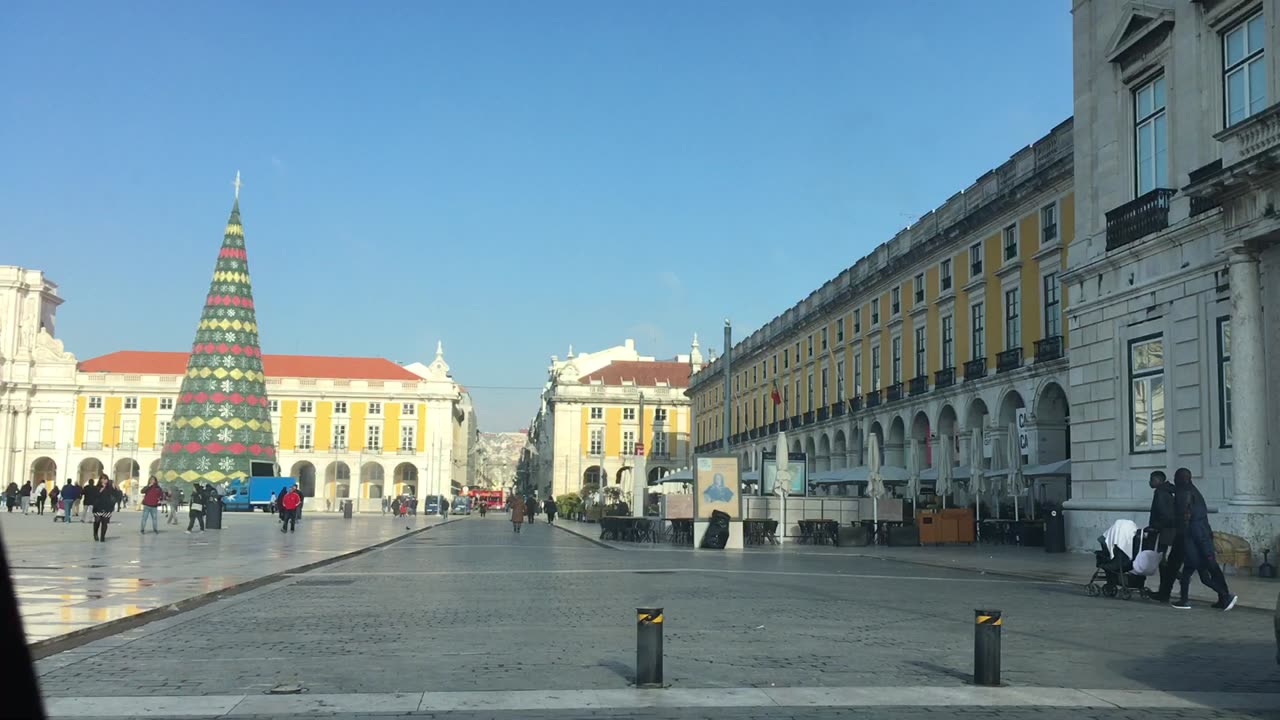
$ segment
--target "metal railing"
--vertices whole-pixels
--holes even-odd
[[[35,441],[33,444],[33,448],[38,450],[45,449],[56,449],[56,441]]]
[[[1167,188],[1157,188],[1106,213],[1106,250],[1110,251],[1125,246],[1168,227],[1171,201],[1177,191]]]
[[[846,413],[846,404],[842,401],[832,405],[830,409],[832,415],[836,417],[843,417]]]
[[[850,412],[857,412],[862,410],[863,406],[863,398],[860,396],[851,398],[848,402]]]
[[[916,396],[925,394],[929,391],[928,382],[928,375],[921,375],[913,378],[909,381],[909,392],[911,396]]]
[[[894,383],[888,386],[886,393],[888,401],[894,401],[901,400],[904,394],[903,392],[904,388],[903,383],[899,382],[898,383]]]
[[[1016,347],[997,353],[997,372],[1000,373],[1016,370],[1022,366],[1023,356],[1021,347]]]
[[[867,408],[878,407],[881,403],[881,395],[880,391],[876,390],[867,393],[865,397],[865,405]]]
[[[819,422],[827,420],[829,417],[829,409],[826,405],[817,409],[817,419]]]
[[[955,382],[955,367],[940,370],[935,372],[935,379],[934,381],[935,389],[943,388],[952,386]]]
[[[964,379],[969,380],[987,376],[987,360],[985,356],[964,362]]]
[[[1062,358],[1064,354],[1063,339],[1062,335],[1054,335],[1035,342],[1034,353],[1035,351],[1035,362],[1046,362]]]

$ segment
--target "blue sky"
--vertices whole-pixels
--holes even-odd
[[[243,173],[242,209],[264,351],[429,360],[439,338],[458,380],[473,388],[484,431],[523,428],[536,409],[536,392],[483,388],[540,386],[551,354],[602,348],[633,336],[642,352],[665,357],[686,351],[693,332],[718,351],[724,316],[744,336],[1071,114],[1070,4],[1060,0],[755,1],[754,0],[468,2],[7,3],[0,29],[1,212],[6,219],[0,262],[44,269],[62,288],[58,334],[81,359],[119,349],[184,350],[193,336],[231,200],[234,173]]]

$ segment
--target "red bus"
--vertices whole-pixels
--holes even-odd
[[[489,510],[500,511],[505,508],[505,493],[501,490],[493,490],[473,489],[468,493],[473,499],[473,512],[478,512],[479,505],[482,501],[487,504]]]

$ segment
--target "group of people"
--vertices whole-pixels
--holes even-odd
[[[42,484],[37,491],[33,490],[32,482],[27,481],[20,488],[16,482],[11,482],[4,491],[4,502],[8,512],[11,513],[18,508],[24,515],[29,514],[32,503],[32,497],[35,496],[35,503],[38,515],[44,515],[44,507],[49,494],[47,490]]]
[[[1179,582],[1180,596],[1170,604],[1176,609],[1191,609],[1188,594],[1192,574],[1198,574],[1201,581],[1218,595],[1218,601],[1211,606],[1224,611],[1231,610],[1237,602],[1237,596],[1230,593],[1224,574],[1216,559],[1211,528],[1208,519],[1208,508],[1203,496],[1193,483],[1190,469],[1180,468],[1175,472],[1173,482],[1169,483],[1163,471],[1151,472],[1149,483],[1154,492],[1148,525],[1158,532],[1157,551],[1165,557],[1160,567],[1160,587],[1150,599],[1170,603],[1175,580]]]
[[[547,498],[541,504],[532,496],[513,495],[508,501],[508,508],[511,514],[510,518],[513,525],[514,533],[520,533],[522,524],[527,520],[530,525],[534,523],[540,506],[547,519],[548,524],[553,524],[557,511],[557,507],[553,499]]]

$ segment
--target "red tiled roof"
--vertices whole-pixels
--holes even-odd
[[[656,386],[660,381],[672,387],[685,388],[689,387],[690,367],[687,363],[671,361],[615,361],[599,370],[580,378],[580,382],[587,383],[598,380],[607,385],[622,385],[624,381],[629,381],[638,386]]]
[[[419,376],[384,358],[373,358],[285,355],[263,355],[264,373],[269,377],[291,377],[420,381]],[[79,362],[79,370],[86,372],[173,375],[180,375],[186,372],[189,354],[181,352],[119,351]]]

